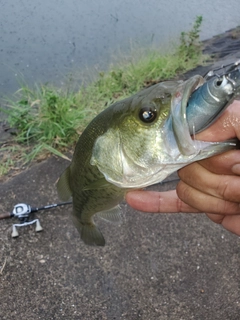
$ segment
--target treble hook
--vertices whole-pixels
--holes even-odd
[[[236,70],[239,67],[240,63],[240,59],[235,62],[227,64],[228,65],[223,65],[220,67],[214,69],[207,72],[203,77],[205,80],[209,80],[211,78],[215,76],[218,78],[222,78],[220,77],[224,76],[228,77],[231,72]],[[223,70],[223,72],[219,74],[219,73],[216,72],[220,70]],[[232,79],[230,80],[229,78],[229,81],[232,81]]]

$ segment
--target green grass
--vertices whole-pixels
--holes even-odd
[[[129,59],[123,59],[122,63],[110,67],[108,71],[99,72],[98,77],[93,81],[87,85],[80,87],[78,91],[60,89],[49,85],[36,85],[32,90],[28,86],[24,86],[16,92],[12,100],[7,99],[7,109],[1,110],[7,114],[7,120],[10,126],[16,130],[16,135],[13,143],[15,147],[13,151],[13,145],[5,146],[12,155],[11,159],[4,157],[0,168],[0,175],[6,173],[18,163],[28,163],[37,157],[43,157],[47,154],[52,153],[64,157],[64,152],[72,148],[83,130],[90,120],[102,110],[114,102],[135,93],[144,87],[151,84],[175,77],[201,63],[203,58],[199,36],[202,17],[198,16],[195,21],[192,28],[189,32],[182,32],[180,38],[180,44],[168,54],[161,54],[161,50],[147,50],[139,56],[133,53]],[[14,152],[17,148],[18,152]]]

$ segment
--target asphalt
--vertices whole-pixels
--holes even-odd
[[[44,231],[36,232],[34,226],[19,228],[19,237],[11,238],[11,226],[15,219],[5,219],[0,221],[0,320],[27,319],[58,320],[56,319],[111,320],[115,319],[172,320],[204,319],[211,320],[240,320],[240,238],[226,231],[221,226],[211,223],[204,214],[157,214],[136,212],[123,202],[123,224],[117,225],[102,221],[97,221],[106,239],[106,246],[102,248],[88,247],[82,243],[77,231],[69,218],[72,205],[39,212],[35,215],[40,219]],[[56,181],[63,170],[68,165],[68,161],[53,157],[34,165],[0,184],[0,213],[11,211],[15,204],[24,202],[36,207],[59,202],[55,187]],[[240,58],[240,42],[238,28],[205,42],[206,49],[217,58],[217,63],[231,62]],[[175,187],[177,181],[168,181],[150,188],[156,190],[168,190]],[[206,68],[200,67],[192,73],[204,73]]]

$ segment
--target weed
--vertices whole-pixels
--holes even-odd
[[[202,22],[202,16],[197,16],[194,24],[192,29],[188,32],[182,32],[180,38],[180,45],[177,51],[177,53],[180,57],[186,61],[188,60],[192,60],[198,62],[202,52],[201,47],[201,42],[199,41],[200,29]]]
[[[8,121],[11,126],[17,129],[16,141],[20,143],[25,143],[29,144],[31,142],[46,143],[55,147],[59,147],[65,145],[70,141],[74,139],[77,134],[75,127],[75,121],[82,117],[81,112],[75,112],[76,107],[76,99],[75,95],[58,91],[54,88],[46,86],[35,86],[34,90],[24,87],[15,94],[16,102],[8,101],[8,108],[6,112],[8,113]]]

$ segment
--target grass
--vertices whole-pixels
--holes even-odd
[[[7,121],[10,127],[15,129],[15,135],[13,140],[9,145],[5,144],[1,150],[0,155],[2,159],[0,167],[0,175],[5,174],[12,168],[28,163],[37,158],[41,158],[51,153],[64,157],[64,152],[72,148],[83,130],[90,120],[102,110],[114,102],[135,93],[144,87],[177,76],[201,63],[203,58],[199,36],[202,17],[198,15],[190,32],[182,32],[180,36],[180,44],[171,53],[161,54],[159,50],[147,50],[137,58],[135,54],[117,65],[110,67],[108,71],[99,73],[97,78],[86,86],[82,85],[78,91],[60,89],[49,85],[37,85],[32,89],[25,85],[17,91],[12,99],[7,100],[7,108],[0,110],[7,114]],[[6,152],[12,156],[6,156]]]

